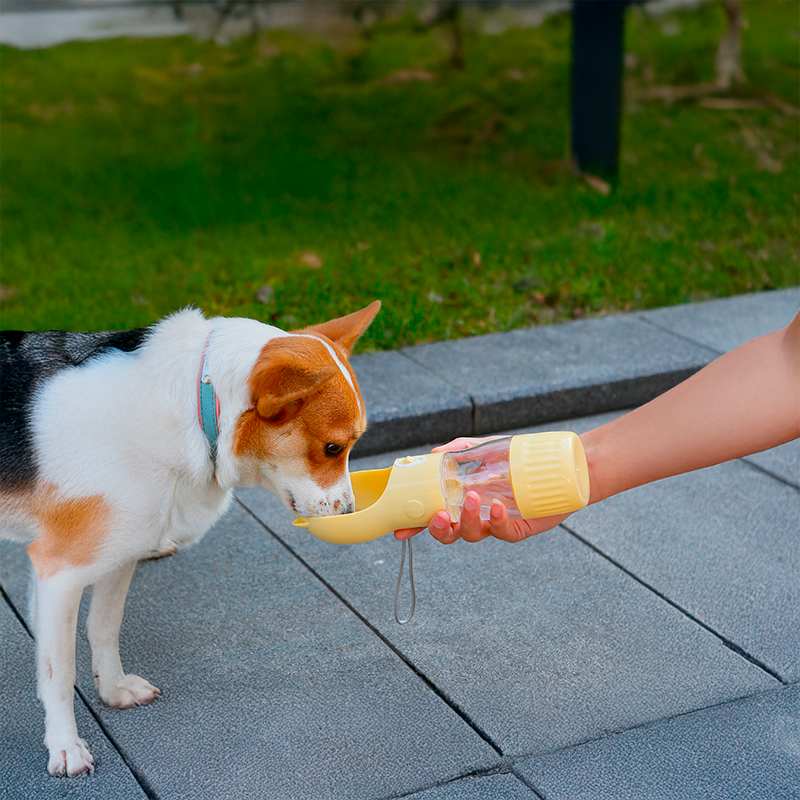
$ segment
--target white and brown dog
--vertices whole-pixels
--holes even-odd
[[[144,678],[124,673],[119,656],[119,633],[126,595],[137,560],[198,541],[228,507],[235,486],[265,486],[299,515],[316,516],[350,512],[355,505],[348,470],[349,452],[366,427],[364,404],[348,359],[355,343],[381,307],[377,301],[359,312],[292,334],[250,319],[206,318],[197,310],[181,311],[146,329],[117,333],[1,332],[0,504],[3,536],[25,543],[35,571],[34,625],[37,644],[38,693],[46,712],[45,743],[49,751],[48,771],[53,775],[76,775],[93,771],[93,756],[77,732],[73,704],[76,622],[84,587],[94,585],[87,627],[96,686],[102,701],[113,707],[129,707],[152,702],[161,693]]]

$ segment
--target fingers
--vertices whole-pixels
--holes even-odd
[[[550,530],[568,518],[571,514],[565,514],[543,518],[509,521],[507,508],[498,500],[493,501],[488,521],[480,518],[480,499],[476,492],[467,492],[461,512],[461,520],[457,523],[452,523],[448,514],[443,511],[438,511],[429,522],[428,529],[434,539],[444,544],[452,544],[459,539],[472,543],[491,537],[508,542],[518,542],[542,532]],[[395,537],[399,540],[410,538],[425,529],[421,527],[395,530]]]
[[[430,521],[427,528],[433,537],[442,543],[447,544],[451,544],[460,538],[457,525],[453,526],[449,514],[443,511],[438,511]],[[394,532],[395,539],[402,540],[413,537],[426,528],[407,528],[405,529],[399,529]]]
[[[465,541],[474,543],[480,541],[489,535],[488,524],[480,516],[481,504],[479,495],[475,492],[471,491],[466,494],[461,510],[461,517],[458,525],[460,537]]]
[[[402,540],[410,538],[414,536],[426,528],[407,528],[405,529],[397,529],[394,533],[395,539]]]
[[[500,435],[498,436],[493,436],[477,438],[473,437],[460,437],[455,439],[448,443],[443,444],[433,448],[431,452],[441,452],[461,450],[498,439],[509,438],[504,436]]]
[[[438,512],[429,524],[429,531],[433,537],[443,544],[452,544],[460,538],[459,523],[453,524],[450,519],[449,515],[445,512]]]
[[[506,541],[515,541],[515,532],[508,519],[508,513],[504,504],[498,500],[494,500],[490,508],[489,525],[489,534],[494,537]]]
[[[466,449],[487,440],[485,439],[466,437],[459,437],[448,443],[433,448],[431,452],[442,452]]]
[[[467,492],[461,509],[460,522],[452,523],[448,512],[438,511],[429,522],[428,529],[433,538],[443,544],[452,544],[459,539],[472,543],[478,542],[490,536],[495,536],[511,541],[513,534],[510,529],[505,506],[497,500],[495,504],[498,508],[493,507],[494,519],[488,521],[481,519],[481,505],[479,495],[475,492]],[[400,541],[420,533],[421,527],[395,530],[395,537]]]
[[[489,530],[488,523],[480,518],[480,499],[476,492],[468,492],[461,510],[461,517],[459,523],[452,523],[448,514],[442,511],[438,512],[430,522],[428,528],[432,536],[443,544],[451,544],[461,538],[468,542],[477,542],[489,536]]]
[[[429,529],[434,538],[445,544],[451,544],[461,538],[468,542],[477,542],[489,537],[508,542],[519,542],[538,534],[552,529],[567,519],[570,513],[538,519],[509,520],[507,508],[501,502],[496,500],[492,504],[488,521],[480,519],[480,507],[471,510],[462,508],[461,521],[455,524],[450,524],[449,515],[440,511],[431,522]]]

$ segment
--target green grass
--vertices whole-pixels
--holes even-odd
[[[216,314],[251,316],[290,328],[340,315],[380,297],[385,308],[365,339],[366,348],[382,349],[603,313],[796,285],[800,279],[798,118],[773,109],[715,110],[689,103],[627,102],[623,121],[621,171],[617,188],[605,197],[572,176],[566,166],[569,71],[569,17],[554,17],[538,30],[510,30],[497,37],[466,31],[466,70],[450,69],[444,32],[421,30],[409,19],[380,24],[366,36],[331,43],[282,31],[220,47],[187,39],[76,43],[30,53],[2,47],[2,328],[102,329],[141,326],[190,303]],[[665,35],[662,20],[629,11],[626,50],[637,58],[625,77],[628,98],[647,80],[660,84],[692,84],[712,79],[715,45],[725,25],[721,4],[677,14],[680,35]],[[750,84],[737,94],[757,98],[767,92],[797,106],[800,76],[797,3],[759,0],[746,6],[744,61]],[[393,82],[386,77],[408,68],[430,71],[433,81]],[[265,283],[274,287],[274,301],[264,304],[255,295]],[[302,262],[309,250],[324,262],[317,270]]]

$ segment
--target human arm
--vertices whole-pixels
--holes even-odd
[[[786,328],[753,340],[724,355],[682,383],[639,408],[581,436],[589,468],[591,504],[643,484],[709,466],[780,445],[800,436],[800,313]],[[472,542],[491,536],[508,541],[518,541],[556,526],[570,515],[533,520],[509,521],[504,506],[494,503],[489,521],[480,520],[478,503],[467,495],[460,522],[452,526],[446,513],[438,512],[428,525],[432,535],[445,544],[461,538]],[[439,449],[457,449],[482,440],[457,440]],[[396,532],[397,539],[416,534],[417,528]]]
[[[799,313],[788,326],[776,332],[750,341],[714,361],[679,385],[641,407],[581,436],[590,463],[592,503],[643,484],[710,466],[777,446],[800,436],[800,317]]]

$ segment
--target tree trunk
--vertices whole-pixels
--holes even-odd
[[[743,0],[726,0],[726,12],[728,20],[728,27],[720,41],[717,49],[715,61],[716,77],[716,83],[719,88],[727,89],[736,84],[745,84],[747,79],[743,70],[741,57],[742,51],[742,43],[741,39]]]

